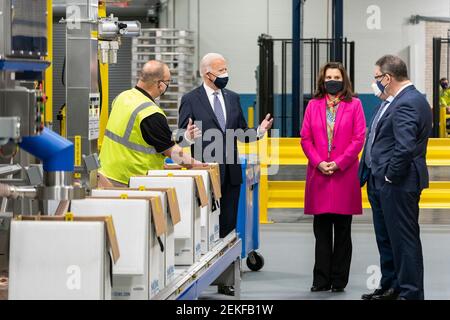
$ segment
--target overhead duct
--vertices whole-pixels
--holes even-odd
[[[122,18],[130,17],[139,18],[153,19],[158,16],[158,11],[160,4],[160,0],[134,0],[130,1],[126,7],[116,7],[111,5],[107,6],[107,15],[113,14],[115,16]],[[66,9],[65,0],[53,0],[53,14],[55,18],[60,18],[65,17],[66,13]]]
[[[421,22],[421,21],[432,22],[450,23],[450,17],[436,17],[426,16],[416,15],[412,15],[409,21],[410,21],[411,24],[417,24]]]

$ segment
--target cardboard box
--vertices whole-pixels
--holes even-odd
[[[200,170],[205,170],[209,172],[212,186],[212,188],[215,200],[219,201],[222,195],[221,192],[221,180],[220,169],[219,164],[215,163],[210,163],[203,167],[196,167],[188,169],[185,168],[177,164],[165,164],[164,167],[165,170],[187,170],[191,171]]]
[[[51,220],[46,218],[39,220],[25,218],[11,222],[11,242],[9,280],[9,300],[104,300],[111,299],[111,259],[108,247],[108,241],[111,248],[115,246],[114,228],[108,230],[113,224],[100,219],[93,219],[89,221],[62,221],[65,217],[57,217]],[[114,259],[119,259],[119,253],[116,247],[112,252]]]
[[[204,170],[185,170],[181,169],[171,170],[152,170],[148,172],[148,176],[154,176],[171,174],[174,176],[201,176],[205,186],[205,190],[208,197],[208,205],[202,208],[201,209],[201,229],[202,255],[213,249],[219,239],[219,222],[220,208],[218,202],[220,201],[220,197],[216,198],[217,192],[214,191],[214,184],[220,191],[220,185],[217,186],[217,179],[215,179],[216,172],[207,168]]]
[[[164,285],[164,254],[161,250],[158,238],[166,232],[166,223],[162,209],[162,204],[159,197],[130,197],[126,199],[102,198],[98,197],[72,201],[71,210],[74,216],[91,216],[107,212],[112,215],[115,222],[118,242],[121,250],[121,258],[113,269],[113,299],[136,299],[148,300],[158,293]]]
[[[176,196],[176,192],[174,188],[160,189],[158,191],[123,188],[107,188],[103,189],[93,189],[91,195],[93,197],[110,197],[114,198],[133,197],[160,197],[162,204],[162,210],[165,216],[167,223],[167,229],[165,234],[161,237],[164,244],[164,259],[165,263],[164,266],[165,274],[164,285],[166,286],[174,279],[175,273],[175,248],[174,225],[173,220],[180,221],[180,216],[178,202]]]
[[[191,265],[200,259],[201,255],[201,206],[207,205],[207,197],[204,186],[203,181],[201,177],[174,177],[162,176],[156,177],[141,176],[139,177],[130,177],[130,188],[175,188],[181,210],[181,222],[175,225],[175,265]]]

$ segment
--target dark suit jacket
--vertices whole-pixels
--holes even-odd
[[[178,125],[180,129],[186,129],[189,122],[190,117],[202,131],[203,136],[195,141],[195,144],[191,146],[192,155],[199,161],[210,162],[204,156],[204,150],[215,140],[208,138],[208,130],[213,129],[217,132],[222,132],[216,116],[207,96],[203,85],[182,96],[179,112],[179,120]],[[239,95],[232,91],[223,88],[222,92],[225,103],[226,113],[226,130],[232,129],[233,130],[242,129],[246,137],[239,137],[239,140],[246,142],[256,141],[256,130],[248,128],[247,123],[242,112]],[[242,183],[242,173],[241,166],[238,162],[237,138],[232,139],[228,147],[229,151],[227,153],[226,138],[225,132],[222,134],[223,142],[223,154],[218,156],[224,160],[220,166],[222,184],[225,180],[225,174],[227,170],[231,185],[238,185]],[[215,151],[211,154],[215,157]],[[210,152],[210,147],[206,151]],[[198,153],[201,149],[201,154]]]
[[[372,165],[371,170],[374,177],[376,186],[381,187],[385,182],[385,175],[396,186],[406,191],[420,191],[429,186],[429,178],[426,160],[427,143],[432,129],[432,115],[430,106],[424,97],[415,87],[411,85],[406,88],[397,95],[377,125],[375,138],[372,148]]]
[[[366,135],[366,139],[362,155],[360,161],[359,165],[358,174],[360,181],[360,186],[363,187],[368,180],[370,174],[370,170],[367,166],[365,162],[365,158],[367,147],[367,143],[369,135],[371,132],[372,125],[378,111],[381,108],[382,104],[380,104],[375,110],[373,114],[373,116],[368,126],[368,130]]]

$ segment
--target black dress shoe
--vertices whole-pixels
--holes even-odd
[[[218,293],[221,294],[229,296],[235,296],[235,291],[233,286],[225,286],[221,285],[219,286],[218,287]]]
[[[331,286],[312,286],[310,290],[312,291],[310,292],[320,292],[329,291],[331,288]]]
[[[382,295],[385,291],[384,289],[376,289],[374,292],[366,294],[363,294],[361,297],[362,300],[372,300],[372,299],[374,296],[378,296]]]
[[[397,292],[392,288],[391,288],[387,290],[382,294],[380,295],[376,295],[372,297],[372,300],[395,300],[399,297],[399,293]]]
[[[330,290],[334,293],[340,293],[345,291],[345,288],[341,287],[332,287],[332,290]]]

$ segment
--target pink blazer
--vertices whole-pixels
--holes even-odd
[[[305,194],[305,214],[321,214],[328,213],[350,215],[362,214],[362,203],[361,190],[358,175],[358,156],[363,147],[365,140],[366,124],[361,101],[354,97],[351,102],[341,102],[337,112],[332,150],[328,158],[328,142],[326,124],[326,98],[311,100],[307,107],[301,131],[301,146],[309,161],[307,171]],[[317,167],[323,161],[335,161],[340,169],[330,176],[323,175]]]

